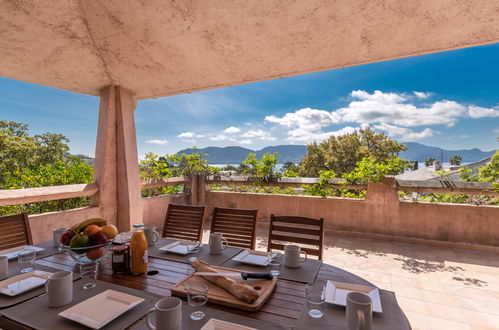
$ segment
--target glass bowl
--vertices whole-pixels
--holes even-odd
[[[78,263],[80,264],[96,262],[100,261],[104,256],[108,250],[108,246],[113,242],[110,240],[103,244],[91,246],[73,248],[69,246],[63,246],[64,250],[68,251],[69,255]]]

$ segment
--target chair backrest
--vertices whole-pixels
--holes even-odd
[[[272,214],[271,216],[268,240],[268,251],[277,250],[283,251],[285,243],[294,243],[300,245],[302,250],[306,252],[309,255],[317,256],[319,260],[322,260],[323,246],[323,230],[324,222],[323,218],[317,219],[298,216],[276,216]]]
[[[211,233],[217,232],[222,233],[224,237],[228,240],[229,246],[251,249],[255,249],[256,235],[257,210],[250,210],[230,208],[221,208],[215,207],[214,209],[211,227]]]
[[[23,213],[23,214],[14,215],[10,216],[0,217],[0,250],[2,250],[24,245],[29,245],[33,243],[28,219],[27,214]]]
[[[169,204],[162,233],[162,237],[166,237],[171,238],[187,240],[195,240],[202,241],[205,206],[191,206],[185,205]]]

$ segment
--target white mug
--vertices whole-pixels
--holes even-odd
[[[179,298],[173,297],[168,297],[160,300],[155,304],[155,307],[150,310],[147,314],[147,324],[149,329],[156,330],[181,330],[182,326],[182,302]],[[151,315],[153,312],[155,315],[155,326],[151,321]]]
[[[346,324],[348,330],[371,330],[372,326],[372,302],[371,298],[367,295],[362,293],[356,292],[351,292],[347,294],[346,311]]]
[[[299,267],[301,262],[305,262],[307,259],[307,254],[305,251],[301,251],[301,248],[297,245],[286,245],[284,248],[284,265],[289,268],[295,268]],[[302,259],[300,254],[304,254],[304,258]]]
[[[210,254],[222,254],[222,250],[226,248],[228,246],[228,242],[226,238],[224,238],[222,233],[212,233],[210,234],[209,243],[209,248]]]
[[[148,242],[149,247],[150,246],[155,245],[155,244],[159,239],[160,236],[158,232],[155,229],[157,228],[154,226],[149,226],[143,228],[144,233]]]
[[[2,280],[8,277],[8,257],[6,256],[0,256],[0,280]]]
[[[73,275],[71,271],[60,271],[55,273],[54,273],[49,276],[45,285],[47,293],[48,299],[48,306],[54,308],[63,306],[69,304],[73,299]]]
[[[53,229],[53,247],[57,248],[60,247],[60,239],[62,235],[68,229],[64,228],[55,228],[57,229]]]

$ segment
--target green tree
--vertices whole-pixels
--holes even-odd
[[[224,171],[237,171],[237,168],[234,166],[230,164],[227,165],[221,169]]]
[[[40,166],[44,166],[61,161],[65,161],[65,156],[69,150],[68,140],[64,135],[58,134],[47,133],[39,135],[30,136],[28,132],[28,125],[17,122],[1,120],[0,123],[0,184],[3,182],[6,172],[20,171],[26,169],[34,170]]]
[[[454,156],[450,157],[449,161],[451,165],[460,165],[462,161],[462,156],[458,155],[452,155]]]
[[[434,161],[436,161],[436,159],[432,157],[428,158],[425,161],[425,166],[427,167],[432,166]]]
[[[377,133],[370,128],[362,129],[353,133],[337,137],[333,135],[327,140],[319,144],[313,143],[307,146],[307,154],[302,160],[300,166],[300,175],[316,177],[323,171],[333,171],[336,173],[348,173],[354,170],[357,163],[366,157],[372,157],[377,162],[382,162],[388,159],[397,157],[400,152],[407,149],[405,145],[399,143],[382,133]]]
[[[279,175],[276,171],[277,162],[278,158],[278,153],[272,153],[274,154],[266,153],[263,155],[261,160],[258,160],[255,153],[249,153],[247,157],[241,164],[242,172],[241,174],[255,178],[262,181],[267,182],[272,180],[279,176]]]
[[[284,163],[282,168],[281,171],[282,172],[284,177],[298,177],[299,170],[300,170],[298,165],[293,162],[289,161],[289,162]]]

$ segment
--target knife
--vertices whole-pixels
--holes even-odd
[[[269,280],[273,279],[273,275],[271,273],[265,272],[245,273],[246,272],[238,273],[229,273],[207,272],[196,272],[192,274],[194,275],[205,276],[218,276],[235,277],[239,278],[240,277],[246,280],[249,278],[258,279],[262,279]]]

